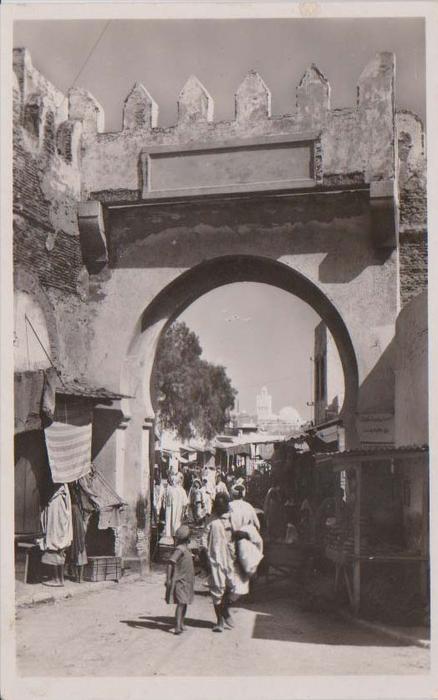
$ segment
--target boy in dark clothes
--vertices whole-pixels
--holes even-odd
[[[195,576],[193,558],[188,546],[190,538],[190,531],[187,525],[181,525],[177,530],[175,534],[175,539],[177,546],[168,561],[166,576],[166,594],[165,598],[167,603],[176,603],[176,608],[175,615],[176,621],[174,634],[181,634],[184,630],[184,619],[187,609],[187,605],[192,603],[194,598],[194,580]]]

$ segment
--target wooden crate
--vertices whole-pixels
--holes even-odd
[[[112,580],[117,581],[122,577],[122,566],[120,557],[110,556],[97,556],[93,557],[89,556],[87,565],[84,568],[84,580],[95,582],[98,581]]]

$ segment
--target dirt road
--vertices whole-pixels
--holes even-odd
[[[212,632],[213,610],[207,590],[199,581],[194,603],[189,609],[186,633],[175,637],[170,631],[173,621],[173,606],[167,606],[163,599],[163,573],[155,572],[146,580],[133,580],[52,604],[19,609],[17,616],[17,650],[18,672],[26,676],[139,676],[237,675],[425,674],[429,668],[429,651],[415,646],[405,646],[385,637],[330,616],[300,611],[290,598],[279,597],[272,590],[270,595],[255,597],[260,601],[242,605],[235,612],[236,629],[217,634]]]

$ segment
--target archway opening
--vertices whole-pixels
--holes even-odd
[[[129,353],[131,360],[128,364],[129,374],[125,372],[124,380],[130,379],[131,385],[127,389],[133,390],[133,380],[136,387],[141,383],[142,389],[140,393],[144,410],[153,418],[156,389],[154,368],[159,340],[170,324],[198,299],[211,291],[227,285],[243,282],[264,284],[272,286],[289,293],[309,305],[325,325],[333,338],[342,366],[344,378],[344,398],[341,414],[346,424],[353,424],[356,410],[358,394],[358,371],[355,353],[348,330],[341,316],[329,298],[312,282],[300,273],[283,263],[256,256],[225,256],[202,263],[179,276],[158,294],[143,314],[134,340]]]

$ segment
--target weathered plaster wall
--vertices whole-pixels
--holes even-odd
[[[305,202],[289,197],[202,203],[189,205],[179,204],[111,211],[108,222],[109,247],[114,266],[95,278],[90,289],[91,299],[96,298],[99,312],[95,322],[95,340],[90,365],[91,373],[114,385],[118,380],[119,363],[123,361],[134,328],[148,302],[185,270],[192,268],[209,259],[227,255],[256,255],[280,261],[316,284],[333,303],[346,323],[357,352],[360,381],[364,383],[364,401],[372,411],[370,401],[386,403],[392,399],[383,397],[383,392],[394,383],[391,376],[374,397],[365,382],[392,337],[397,310],[397,253],[377,251],[371,241],[369,211],[366,193],[354,192],[330,196],[310,195]],[[106,330],[116,318],[121,319],[117,335],[108,347]],[[129,296],[129,305],[122,301]]]
[[[14,151],[13,172],[14,236],[13,241],[16,288],[36,296],[43,309],[50,332],[51,344],[47,349],[65,377],[79,377],[83,372],[83,366],[90,349],[89,322],[88,310],[84,302],[87,296],[88,274],[82,262],[77,216],[77,204],[81,197],[81,173],[80,150],[81,123],[68,121],[68,99],[45,79],[33,65],[29,53],[24,49],[16,49],[14,53]]]
[[[428,443],[428,331],[427,292],[422,292],[410,301],[402,310],[397,320],[396,329],[396,356],[395,371],[396,375],[395,394],[395,437],[396,445],[422,445]]]
[[[427,287],[427,192],[426,169],[426,149],[424,128],[420,119],[414,114],[408,111],[398,111],[396,115],[396,123],[398,146],[398,181],[400,209],[400,287],[401,301],[403,305]]]

